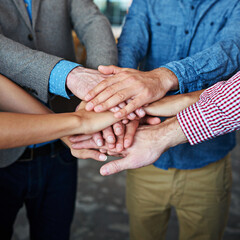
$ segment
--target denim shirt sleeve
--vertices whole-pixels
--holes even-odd
[[[119,65],[120,67],[137,68],[139,63],[146,54],[148,46],[149,38],[149,29],[147,11],[147,0],[134,0],[132,4],[126,17],[126,20],[120,37],[118,41],[118,51]]]
[[[195,91],[207,88],[219,81],[228,79],[235,73],[239,70],[240,56],[240,31],[238,30],[240,25],[240,3],[239,6],[235,8],[234,12],[229,13],[228,20],[225,26],[220,30],[216,36],[216,43],[210,47],[194,55],[179,61],[173,61],[160,67],[165,67],[173,71],[178,78],[179,82],[179,89],[180,93]]]
[[[49,92],[54,93],[52,94],[63,96],[61,97],[69,98],[66,88],[66,79],[69,73],[75,68],[81,65],[79,64],[65,60],[61,60],[61,61],[57,63],[51,72],[49,80]]]

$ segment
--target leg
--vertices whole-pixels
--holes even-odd
[[[171,197],[171,189],[173,173],[171,170],[167,171],[162,170],[151,165],[151,166],[146,167],[134,170],[128,170],[127,175],[127,183],[126,196],[127,208],[129,213],[130,229],[130,240],[160,240],[165,239],[166,232],[169,218],[170,214],[170,208],[169,201]]]
[[[178,215],[180,228],[180,240],[218,240],[222,239],[228,216],[230,202],[231,180],[231,165],[229,156],[217,162],[200,169],[192,170],[181,170],[186,172],[186,181],[182,198],[176,209]]]
[[[69,240],[71,223],[73,218],[76,193],[77,169],[77,160],[71,156],[69,150],[64,149],[54,157],[49,156],[42,159],[36,159],[36,162],[41,161],[42,166],[38,168],[41,174],[41,184],[39,194],[33,197],[30,196],[26,201],[27,212],[30,224],[30,234],[32,240]]]
[[[24,194],[27,184],[26,173],[26,169],[18,163],[15,163],[10,166],[0,169],[0,226],[0,238],[6,240],[10,240],[12,236],[13,232],[13,227],[17,214],[19,210],[23,205]]]

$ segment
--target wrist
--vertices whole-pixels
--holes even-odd
[[[173,90],[178,90],[179,88],[179,84],[177,76],[170,70],[169,69],[164,67],[160,67],[160,68],[153,70],[159,77],[159,81],[161,81],[163,86],[166,90],[166,92]]]
[[[173,117],[166,120],[161,124],[159,124],[159,128],[158,133],[159,136],[165,136],[165,141],[164,139],[165,145],[165,150],[166,150],[177,145],[187,142],[187,139],[181,128],[181,127],[176,117]],[[158,138],[161,139],[161,142],[164,140],[162,138]],[[163,144],[162,143],[158,143],[161,144]]]
[[[85,71],[84,70],[85,68],[80,66],[76,66],[78,67],[73,68],[69,73],[66,78],[66,84],[67,88],[71,91],[75,89],[77,84],[75,83],[78,82],[80,79],[79,78],[81,73]]]
[[[73,112],[74,113],[67,113],[59,114],[61,118],[62,125],[61,128],[63,132],[63,136],[66,136],[78,134],[82,134],[84,132],[80,130],[82,129],[82,125],[82,117],[81,117],[77,115]]]

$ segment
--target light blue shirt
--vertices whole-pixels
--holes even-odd
[[[118,46],[119,66],[123,67],[134,68],[140,67],[141,70],[146,71],[161,67],[166,67],[175,73],[179,81],[179,92],[171,92],[171,94],[190,92],[206,88],[221,80],[225,80],[229,78],[240,69],[240,0],[234,0],[137,0],[133,0],[132,4],[129,10],[121,36],[118,42]],[[235,145],[235,134],[229,134],[192,147],[188,144],[183,144],[170,149],[166,152],[156,161],[154,165],[163,169],[173,168],[184,169],[192,169],[199,168],[223,158]]]

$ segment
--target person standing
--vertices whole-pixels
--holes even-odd
[[[106,77],[90,67],[96,69],[99,64],[117,64],[117,51],[109,22],[100,12],[93,1],[83,0],[46,1],[36,0],[11,0],[7,2],[0,0],[0,73],[12,80],[44,103],[48,102],[51,95],[58,95],[68,98],[68,90],[82,100],[87,91]],[[52,240],[56,239],[61,240],[69,239],[71,222],[73,217],[76,193],[77,175],[77,161],[71,155],[69,150],[59,141],[56,141],[33,146],[14,148],[6,150],[0,150],[0,191],[1,195],[0,204],[0,239],[11,239],[14,221],[20,208],[25,204],[30,225],[30,239]],[[72,36],[73,29],[84,45],[87,53],[86,68],[76,63]],[[82,152],[81,158],[94,158],[99,160],[101,154],[90,150]]]

